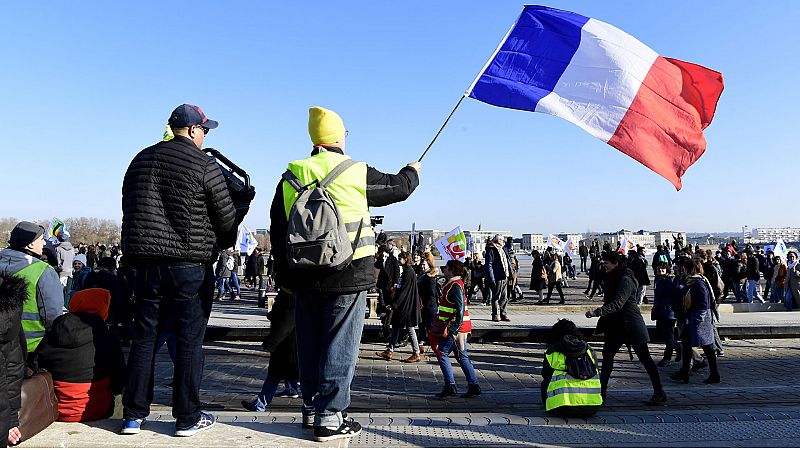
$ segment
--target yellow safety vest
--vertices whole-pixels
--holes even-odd
[[[371,225],[366,193],[367,187],[366,181],[367,167],[365,163],[358,162],[336,178],[327,189],[339,209],[351,242],[355,246],[353,260],[375,255],[376,251],[375,242],[375,235]],[[341,162],[351,157],[334,152],[322,151],[317,154],[304,159],[289,163],[288,168],[298,179],[302,185],[306,186],[314,182],[323,180],[327,174]],[[286,180],[282,185],[286,217],[288,219],[291,209],[300,194]],[[361,227],[358,243],[354,242]]]
[[[561,406],[598,406],[603,404],[599,371],[594,377],[584,380],[574,378],[566,372],[566,355],[559,352],[552,352],[545,355],[548,362],[554,371],[547,388],[545,410],[549,411]],[[587,349],[589,356],[596,365],[597,363],[591,350]]]
[[[27,297],[23,305],[22,318],[21,325],[25,335],[27,348],[28,353],[35,351],[45,334],[45,324],[40,315],[37,300],[37,288],[38,282],[42,275],[50,266],[46,263],[42,261],[37,261],[14,274],[26,280],[27,286]]]

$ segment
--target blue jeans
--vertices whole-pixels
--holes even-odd
[[[757,289],[757,280],[750,280],[748,279],[746,283],[746,293],[747,303],[753,303],[754,299],[760,300],[758,301],[764,304],[764,300],[758,292]]]
[[[314,426],[339,427],[342,422],[342,412],[350,405],[350,387],[354,375],[363,328],[367,290],[357,293],[349,294],[296,292],[296,326],[298,355],[303,401],[303,414],[306,417],[314,414]]]
[[[240,287],[240,283],[239,280],[238,275],[236,272],[232,272],[230,279],[232,285],[235,290],[235,295],[239,296],[241,291]]]
[[[128,362],[128,381],[123,397],[124,419],[142,419],[149,415],[153,397],[154,369],[154,357],[159,330],[170,330],[174,331],[176,356],[173,378],[173,415],[177,420],[177,427],[189,427],[196,423],[200,416],[199,388],[201,383],[204,359],[202,346],[213,289],[213,272],[209,264],[181,263],[137,265],[135,316],[132,340]]]
[[[231,291],[230,282],[230,277],[220,277],[217,281],[217,298],[221,299]]]
[[[266,377],[260,392],[253,402],[253,405],[256,410],[260,412],[265,412],[274,397],[281,380],[282,379]],[[286,390],[295,392],[299,391],[299,384],[297,380],[285,380]]]
[[[453,351],[457,360],[469,384],[474,385],[479,384],[472,364],[468,356],[467,333],[459,333],[457,337],[449,336],[439,342],[438,348],[441,354],[439,361],[440,368],[442,372],[445,383],[455,385],[454,375],[449,355]]]

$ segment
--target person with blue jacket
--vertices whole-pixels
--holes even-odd
[[[666,345],[663,358],[657,365],[661,367],[671,366],[673,351],[676,355],[675,362],[681,361],[681,348],[678,344],[676,338],[676,319],[673,308],[673,303],[677,294],[675,282],[668,263],[664,262],[658,262],[654,270],[655,274],[655,285],[654,302],[651,314],[651,319],[656,321],[656,330],[658,338],[664,341]]]
[[[502,235],[496,234],[491,242],[487,243],[486,250],[486,262],[485,267],[487,290],[491,292],[492,317],[492,321],[496,322],[503,321],[510,321],[507,316],[506,308],[508,303],[507,288],[507,283],[512,271],[509,255],[504,247],[505,239]]]

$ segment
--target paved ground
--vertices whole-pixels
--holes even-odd
[[[600,414],[588,420],[563,420],[545,416],[538,396],[543,345],[531,343],[473,343],[470,349],[483,394],[475,399],[436,400],[432,396],[441,389],[441,374],[434,357],[428,353],[417,365],[382,361],[373,355],[384,347],[374,343],[363,343],[354,382],[350,414],[366,427],[363,433],[349,442],[336,442],[333,446],[370,447],[506,447],[529,446],[658,447],[673,446],[800,447],[800,383],[796,374],[800,363],[800,339],[727,340],[725,357],[719,361],[723,382],[710,387],[701,384],[708,372],[693,376],[690,385],[675,384],[667,378],[678,366],[660,369],[670,401],[664,408],[646,407],[643,402],[652,392],[644,370],[621,351],[612,377],[608,401]],[[139,436],[117,436],[118,419],[85,424],[57,423],[21,446],[32,447],[319,447],[298,424],[300,399],[276,398],[267,413],[244,412],[239,401],[253,397],[260,388],[270,358],[255,342],[214,342],[206,345],[206,363],[201,397],[205,408],[217,414],[221,422],[212,430],[187,439],[170,437],[175,425],[170,414],[172,365],[165,351],[158,356],[154,402],[150,422]],[[568,317],[582,326],[592,327],[597,319],[584,319],[581,312],[601,302],[588,300],[582,293],[586,280],[583,276],[565,291],[567,307],[535,307],[530,291],[524,300],[511,304],[511,323],[492,323],[489,308],[472,305],[475,328],[494,329],[550,326],[560,317]],[[269,327],[262,310],[255,308],[254,291],[245,291],[243,301],[216,304],[211,326],[251,328]],[[758,329],[799,324],[800,312],[723,313],[722,326],[742,326]],[[655,358],[661,358],[660,345],[650,345]],[[465,381],[456,367],[456,379],[463,391]],[[410,350],[400,347],[398,357],[405,357]]]
[[[621,352],[611,381],[609,399],[602,413],[591,419],[568,422],[543,415],[538,392],[543,346],[538,344],[476,344],[470,349],[484,395],[473,399],[436,400],[431,396],[441,388],[441,375],[433,357],[428,355],[418,364],[386,362],[372,355],[383,347],[375,344],[363,344],[353,388],[351,412],[365,427],[365,432],[348,444],[355,447],[418,446],[434,447],[485,446],[709,446],[800,446],[800,388],[795,372],[800,362],[800,340],[728,341],[725,358],[721,360],[722,383],[709,387],[700,383],[707,373],[694,376],[690,385],[674,384],[666,378],[677,366],[661,369],[670,403],[662,408],[647,407],[642,403],[650,394],[649,383],[641,367]],[[297,424],[300,399],[276,398],[268,413],[256,414],[243,411],[239,403],[258,392],[270,357],[252,343],[233,342],[208,345],[202,395],[206,408],[218,414],[222,423],[212,431],[187,439],[171,438],[172,420],[169,413],[171,364],[165,352],[158,356],[155,401],[148,430],[133,438],[115,435],[118,422],[110,420],[86,424],[56,424],[22,445],[32,447],[67,446],[132,446],[297,447],[315,445]],[[660,346],[652,345],[651,351],[660,357]],[[457,372],[457,381],[464,390],[463,376]]]

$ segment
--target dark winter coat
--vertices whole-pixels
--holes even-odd
[[[395,286],[398,280],[399,274],[400,272],[398,260],[391,254],[387,256],[379,256],[374,263],[375,268],[379,269],[376,285],[377,289],[388,290]]]
[[[654,320],[676,320],[673,306],[676,296],[680,294],[676,287],[674,279],[670,276],[662,278],[657,278],[655,284],[654,299],[651,317]]]
[[[682,339],[689,339],[691,347],[699,347],[714,344],[715,341],[713,332],[712,313],[713,297],[707,281],[702,275],[696,275],[688,278],[683,293],[684,318],[683,320]]]
[[[747,280],[758,281],[760,278],[759,261],[755,256],[750,256],[747,261],[746,272],[746,276]]]
[[[629,261],[628,265],[633,272],[639,286],[646,286],[650,285],[650,280],[649,275],[647,269],[647,263],[645,258],[641,256],[636,256]]]
[[[424,273],[417,277],[417,287],[419,294],[422,309],[427,310],[435,314],[438,307],[437,280],[438,276],[432,276],[426,273]]]
[[[107,323],[117,323],[122,322],[124,317],[128,315],[127,311],[132,307],[121,298],[121,289],[118,276],[113,273],[102,270],[90,273],[87,277],[81,289],[100,288],[108,290],[111,295],[111,301]]]
[[[393,310],[391,320],[391,325],[396,328],[417,327],[421,320],[421,303],[417,285],[417,277],[412,268],[408,265],[403,267],[400,284],[400,286],[396,291],[390,304]]]
[[[639,286],[632,271],[620,265],[615,273],[608,273],[605,279],[605,294],[603,306],[594,311],[601,316],[597,324],[596,332],[605,334],[605,342],[635,345],[649,342],[649,337],[645,323],[636,300],[636,292]]]
[[[546,279],[542,275],[544,265],[541,258],[533,258],[532,265],[531,278],[530,289],[538,291],[543,289],[546,284]]]
[[[139,152],[131,162],[124,177],[122,189],[122,206],[123,212],[121,241],[123,252],[133,262],[188,262],[213,263],[214,249],[220,239],[231,241],[221,248],[231,246],[235,238],[235,209],[222,173],[215,159],[200,151],[190,139],[177,135],[173,140],[160,142]]]
[[[296,343],[295,312],[295,297],[281,290],[278,294],[268,315],[270,322],[270,332],[262,345],[265,350],[271,353],[269,363],[267,377],[272,379],[295,380],[299,379],[299,374]]]
[[[511,263],[505,251],[494,245],[489,245],[486,249],[486,262],[485,266],[486,279],[490,285],[495,285],[500,281],[507,279],[503,264],[500,258],[505,258],[508,266],[509,276],[512,270]]]
[[[52,375],[59,404],[59,421],[78,422],[92,421],[107,418],[113,412],[114,402],[113,396],[121,393],[126,383],[126,368],[124,356],[117,336],[108,330],[102,318],[96,314],[79,312],[65,314],[56,319],[36,351],[35,357],[39,367],[48,370]]]
[[[289,271],[286,246],[286,238],[288,226],[281,180],[278,184],[270,209],[270,232],[273,254],[275,258],[274,268],[277,285],[314,292],[328,292],[345,294],[364,291],[376,287],[376,281],[374,267],[375,257],[371,256],[357,259],[340,271],[322,271],[315,273]],[[395,175],[383,173],[368,166],[366,176],[366,194],[368,207],[380,207],[403,201],[409,197],[419,184],[419,176],[416,170],[410,167],[404,167]],[[339,150],[333,148],[328,151]]]
[[[22,278],[0,273],[0,436],[6,436],[9,429],[19,425],[18,415],[21,402],[21,387],[25,369],[25,339],[21,329],[22,306],[27,296],[27,284]],[[8,440],[4,437],[0,441],[0,447],[6,447]]]

